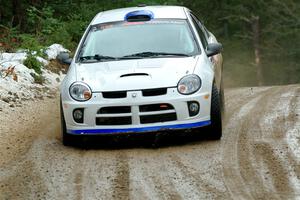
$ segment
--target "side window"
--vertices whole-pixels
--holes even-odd
[[[210,38],[209,33],[207,29],[203,24],[202,26],[205,33],[205,35],[208,41],[209,36]]]
[[[202,29],[201,29],[199,24],[198,22],[192,14],[191,16],[192,20],[196,28],[198,34],[200,38],[202,44],[204,48],[205,50],[208,44],[205,34]]]

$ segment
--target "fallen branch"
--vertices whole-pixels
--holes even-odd
[[[10,66],[6,69],[2,69],[0,70],[1,72],[1,77],[4,78],[9,77],[7,76],[12,76],[12,77],[14,81],[18,81],[18,77],[16,73],[15,74],[15,69],[16,65],[14,66]],[[2,72],[4,75],[5,76],[2,76]],[[0,66],[1,68],[1,64]]]

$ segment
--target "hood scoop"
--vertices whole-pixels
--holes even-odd
[[[119,77],[123,78],[122,77],[137,76],[149,76],[149,74],[145,73],[130,73],[128,74],[124,74]]]

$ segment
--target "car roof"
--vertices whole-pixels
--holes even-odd
[[[185,12],[186,8],[185,7],[177,6],[144,6],[142,7],[133,7],[123,8],[105,11],[98,13],[93,20],[92,19],[91,25],[102,23],[112,22],[117,21],[123,21],[126,14],[127,14],[134,11],[141,11],[145,10],[150,11],[154,14],[154,19],[182,19],[186,19],[187,17]]]

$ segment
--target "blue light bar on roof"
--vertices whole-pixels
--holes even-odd
[[[154,13],[152,11],[146,10],[136,10],[138,11],[133,11],[126,14],[124,18],[127,21],[148,21],[154,18]]]

